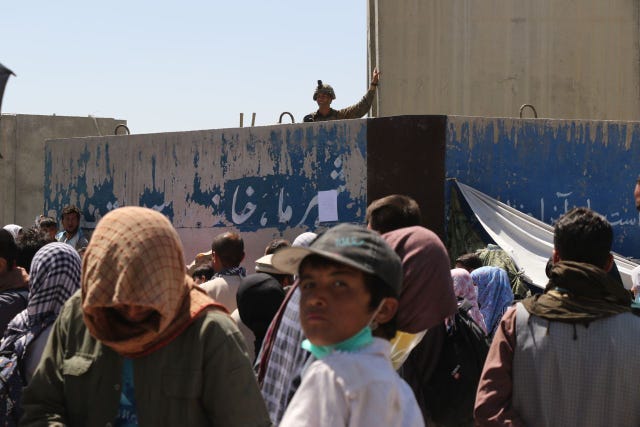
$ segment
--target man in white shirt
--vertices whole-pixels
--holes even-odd
[[[58,233],[55,237],[58,242],[66,243],[74,247],[76,250],[86,248],[88,245],[88,240],[84,237],[80,227],[80,221],[81,211],[75,206],[67,206],[63,209],[61,217],[64,230]]]
[[[202,284],[201,286],[211,298],[222,304],[232,313],[237,307],[236,298],[237,291],[242,279],[246,274],[245,269],[239,265],[245,257],[243,240],[239,234],[234,232],[226,232],[215,237],[212,244],[212,263],[215,273],[213,279]]]

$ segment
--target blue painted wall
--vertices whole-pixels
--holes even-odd
[[[56,216],[66,204],[77,204],[83,211],[83,227],[92,228],[101,216],[117,206],[142,205],[159,210],[169,217],[183,238],[188,255],[207,248],[212,238],[225,227],[240,230],[259,247],[277,235],[292,238],[300,232],[330,225],[318,223],[317,192],[323,190],[338,190],[339,221],[364,222],[367,200],[367,119],[335,122],[143,135],[97,137],[48,141],[45,153],[45,212]],[[640,157],[640,122],[630,122],[489,118],[449,116],[446,121],[445,177],[457,179],[550,224],[572,206],[588,206],[605,215],[613,225],[615,234],[614,249],[625,256],[640,256],[640,217],[635,208],[632,193],[640,168],[635,165]],[[416,156],[416,150],[429,150],[434,143],[414,146],[403,155]],[[402,179],[411,179],[411,171],[392,171]],[[394,191],[403,186],[400,181]]]
[[[56,215],[68,204],[77,204],[83,212],[82,226],[91,230],[103,215],[118,206],[131,205],[147,206],[167,215],[183,238],[186,248],[195,240],[194,245],[206,250],[214,236],[225,228],[234,228],[252,240],[252,233],[261,233],[255,240],[262,249],[271,237],[311,230],[331,224],[318,222],[317,191],[338,190],[338,213],[340,222],[363,222],[366,209],[366,119],[320,124],[303,124],[190,132],[55,140],[47,142],[45,157],[45,212]],[[207,238],[198,241],[203,231]],[[188,252],[197,252],[196,248],[188,248]]]
[[[486,118],[449,116],[447,122],[446,174],[522,211],[550,224],[567,210],[575,206],[588,206],[606,216],[614,228],[614,250],[626,256],[640,257],[640,217],[635,208],[633,193],[636,179],[640,171],[640,122],[626,122],[565,120],[527,120],[504,118]]]

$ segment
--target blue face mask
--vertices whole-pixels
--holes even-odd
[[[302,342],[301,347],[305,350],[309,351],[316,359],[322,359],[331,353],[335,350],[350,352],[354,352],[372,343],[373,339],[371,324],[373,320],[380,310],[384,303],[384,299],[383,299],[372,316],[370,321],[366,326],[353,336],[345,340],[338,343],[327,345],[316,345],[306,339]]]

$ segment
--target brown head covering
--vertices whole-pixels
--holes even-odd
[[[398,329],[405,332],[416,333],[437,325],[457,311],[457,301],[453,289],[450,271],[450,260],[446,249],[437,235],[431,231],[421,226],[414,226],[399,229],[386,233],[382,236],[401,258],[404,276],[397,316]]]
[[[123,207],[110,212],[98,223],[83,259],[82,272],[82,304],[85,323],[91,335],[124,356],[139,357],[150,353],[167,344],[184,331],[197,315],[207,307],[214,306],[227,311],[207,296],[186,273],[183,251],[179,236],[166,217],[153,210],[137,207]],[[121,306],[135,306],[153,309],[153,314],[141,322],[135,323],[129,322],[113,309]]]
[[[525,308],[532,314],[549,320],[567,323],[580,323],[587,324],[592,321],[618,314],[631,311],[631,294],[618,282],[600,268],[591,264],[572,261],[560,261],[552,266],[549,281],[543,294],[528,298],[522,301]]]

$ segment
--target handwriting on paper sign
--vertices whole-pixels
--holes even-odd
[[[544,198],[540,198],[540,214],[538,218],[543,222],[552,223],[562,215],[570,210],[574,206],[585,206],[591,209],[591,199],[587,198],[585,203],[581,204],[575,203],[571,203],[569,198],[574,192],[555,192],[555,201],[551,208],[553,213],[547,218],[545,214],[545,210],[546,206]],[[614,226],[640,225],[640,212],[637,216],[631,216],[623,217],[619,211],[605,213],[599,212]],[[513,201],[507,200],[506,204],[518,210],[524,211],[526,205]],[[526,212],[528,215],[536,217],[532,212]]]
[[[258,205],[248,200],[241,209],[238,206],[238,194],[240,190],[240,184],[235,187],[232,201],[231,212],[232,220],[234,224],[241,225],[250,219],[256,212]],[[277,222],[283,224],[289,224],[293,216],[293,208],[289,205],[285,205],[284,198],[284,188],[280,188],[279,193],[277,211]],[[318,199],[316,195],[306,204],[306,208],[302,217],[296,225],[299,226],[303,225],[309,216],[312,209],[318,205]],[[268,222],[268,217],[266,212],[262,212],[259,222],[261,226],[266,226]],[[249,185],[244,193],[249,197],[253,196],[256,191]]]

